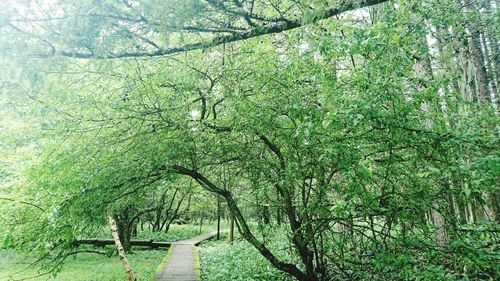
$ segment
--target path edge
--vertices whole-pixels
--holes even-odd
[[[171,255],[172,257],[174,245],[172,244],[169,248],[166,255],[162,260],[158,266],[150,281],[155,281],[156,277],[163,269],[167,264],[169,262]]]
[[[195,261],[194,270],[198,280],[201,281],[201,268],[200,257],[200,253],[199,249],[195,246],[193,246],[194,250],[194,255]]]

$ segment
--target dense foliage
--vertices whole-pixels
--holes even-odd
[[[246,241],[242,240],[237,240],[231,244],[227,243],[227,236],[226,239],[221,241],[215,241],[205,242],[200,246],[201,262],[201,276],[203,281],[230,280],[238,281],[249,280],[290,280],[292,279],[275,268]],[[289,246],[285,237],[278,235],[273,238],[270,247],[274,250],[284,250]]]
[[[250,245],[261,255],[258,264],[273,267],[280,275],[300,280],[495,279],[499,277],[498,234],[500,215],[497,91],[499,84],[498,5],[496,1],[453,0],[399,1],[238,1],[84,1],[80,4],[61,0],[11,4],[0,16],[0,59],[6,70],[0,76],[2,86],[0,161],[0,233],[4,246],[37,252],[51,265],[78,252],[78,239],[97,235],[106,223],[104,214],[114,214],[124,248],[142,222],[152,231],[165,232],[176,220],[200,220],[215,216],[217,203],[236,220],[237,228],[248,244],[235,245],[237,253]],[[272,236],[280,236],[285,247],[274,244]],[[209,251],[215,261],[221,256]]]

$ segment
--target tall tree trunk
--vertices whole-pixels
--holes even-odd
[[[483,52],[481,48],[481,39],[479,27],[479,18],[477,8],[474,1],[470,0],[465,0],[465,14],[470,13],[473,15],[466,23],[471,36],[469,42],[472,58],[475,68],[477,90],[478,92],[478,100],[482,103],[491,103],[491,97],[490,92],[488,86],[488,81],[486,69],[484,61],[484,56]]]
[[[486,68],[484,62],[484,56],[481,47],[481,40],[479,31],[472,31],[472,37],[470,41],[471,52],[473,60],[476,70],[476,83],[479,96],[478,99],[482,104],[491,103],[491,99],[490,92],[488,86],[488,82]]]
[[[267,225],[271,224],[270,223],[270,218],[269,205],[265,204],[262,207],[262,211],[263,223]]]
[[[436,227],[435,237],[436,241],[436,244],[441,247],[446,247],[449,243],[449,239],[448,234],[445,227],[445,222],[443,217],[439,211],[433,208],[431,212],[432,219]]]
[[[463,225],[467,224],[467,205],[464,201],[460,196],[455,195],[455,202],[457,202],[457,206],[460,216],[460,223]]]
[[[416,35],[418,44],[422,51],[416,54],[417,58],[415,65],[415,73],[418,78],[427,81],[432,81],[434,76],[429,51],[429,47],[427,41],[426,35]],[[434,202],[431,203],[432,205],[430,217],[436,227],[435,236],[436,244],[441,247],[447,245],[449,241],[445,221],[442,214],[439,211],[438,203],[436,202],[437,198],[435,198]],[[431,109],[429,105],[425,102],[421,105],[423,113],[429,114]],[[425,122],[427,127],[432,128],[434,125],[431,119],[427,119],[423,122]],[[418,85],[419,90],[423,90],[425,86],[423,85]],[[443,187],[447,187],[442,185],[441,185]]]
[[[498,192],[493,192],[489,193],[489,203],[491,207],[490,207],[492,212],[492,216],[496,224],[500,224],[500,192],[496,191]]]
[[[221,239],[220,238],[220,231],[221,213],[221,203],[220,196],[217,195],[217,240]]]
[[[230,217],[230,227],[229,242],[232,244],[234,240],[234,230],[235,218],[233,214],[231,214]]]
[[[129,281],[135,281],[136,279],[134,273],[133,273],[130,265],[126,257],[124,249],[121,243],[117,228],[116,223],[112,216],[110,214],[106,214],[107,218],[110,229],[119,255],[121,261],[125,269]]]
[[[498,49],[498,40],[494,28],[490,28],[488,26],[485,33],[486,37],[487,45],[489,47],[491,58],[492,68],[495,72],[494,79],[496,83],[497,89],[497,95],[498,95],[498,90],[500,87],[500,55]],[[492,10],[492,1],[486,1],[485,5],[487,13],[491,15],[497,14],[497,11]],[[500,99],[496,95],[497,103],[500,102]],[[497,10],[499,5],[497,2],[496,4]]]
[[[131,247],[130,243],[134,227],[134,223],[130,221],[131,217],[129,214],[129,209],[125,208],[122,212],[115,216],[115,222],[117,226],[117,230],[120,238],[121,243],[125,251],[128,252],[131,248]]]
[[[482,48],[484,51],[484,64],[486,69],[489,86],[491,90],[491,94],[495,97],[498,95],[495,75],[494,64],[493,64],[489,62],[493,60],[491,53],[491,49],[489,48],[489,44],[491,44],[487,42],[486,36],[484,32],[481,32],[480,35]]]
[[[199,234],[203,233],[202,232],[202,230],[203,222],[205,214],[206,213],[202,212],[201,215],[199,226]]]

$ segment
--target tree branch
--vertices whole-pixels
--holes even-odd
[[[235,33],[216,37],[208,42],[200,41],[179,46],[161,49],[149,52],[129,52],[101,54],[84,53],[76,51],[62,50],[58,50],[41,57],[50,57],[56,55],[84,59],[109,59],[122,58],[145,57],[153,57],[169,55],[193,50],[210,48],[227,43],[240,41],[268,34],[272,34],[279,33],[297,28],[323,20],[348,11],[378,4],[389,1],[387,0],[364,0],[360,1],[353,1],[317,14],[316,16],[305,22],[294,21],[285,19],[281,19],[254,27],[240,33]],[[239,16],[250,16],[244,13]],[[217,1],[208,1],[212,3]],[[224,7],[218,7],[222,9]]]

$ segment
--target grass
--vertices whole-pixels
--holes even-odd
[[[120,260],[116,255],[109,257],[102,255],[83,253],[73,257],[68,258],[65,262],[61,270],[56,276],[46,275],[35,277],[45,272],[39,267],[32,266],[28,267],[31,262],[35,260],[35,257],[18,251],[6,249],[0,249],[0,281],[17,280],[28,278],[35,281],[42,280],[61,281],[65,280],[78,281],[119,281],[126,280],[126,275]],[[147,250],[134,247],[132,252],[126,255],[138,280],[151,280],[154,275],[156,270],[161,262],[167,254],[167,250]],[[164,241],[178,241],[190,238],[199,235],[200,229],[198,225],[172,225],[168,233],[161,232],[155,233],[148,230],[140,231],[138,237],[133,239]],[[213,225],[204,225],[201,230],[202,234],[213,230],[217,227]],[[221,279],[211,279],[214,280],[223,280]]]
[[[122,264],[117,256],[108,257],[101,255],[84,253],[67,259],[60,272],[55,276],[45,275],[28,280],[47,280],[96,281],[119,281],[126,280],[126,275]],[[26,268],[34,258],[13,250],[0,250],[0,280],[17,280],[36,276],[44,272],[38,267],[30,267]],[[133,270],[139,280],[151,280],[152,277],[159,263],[166,253],[166,250],[134,250],[134,252],[128,254],[127,258],[131,264]]]

